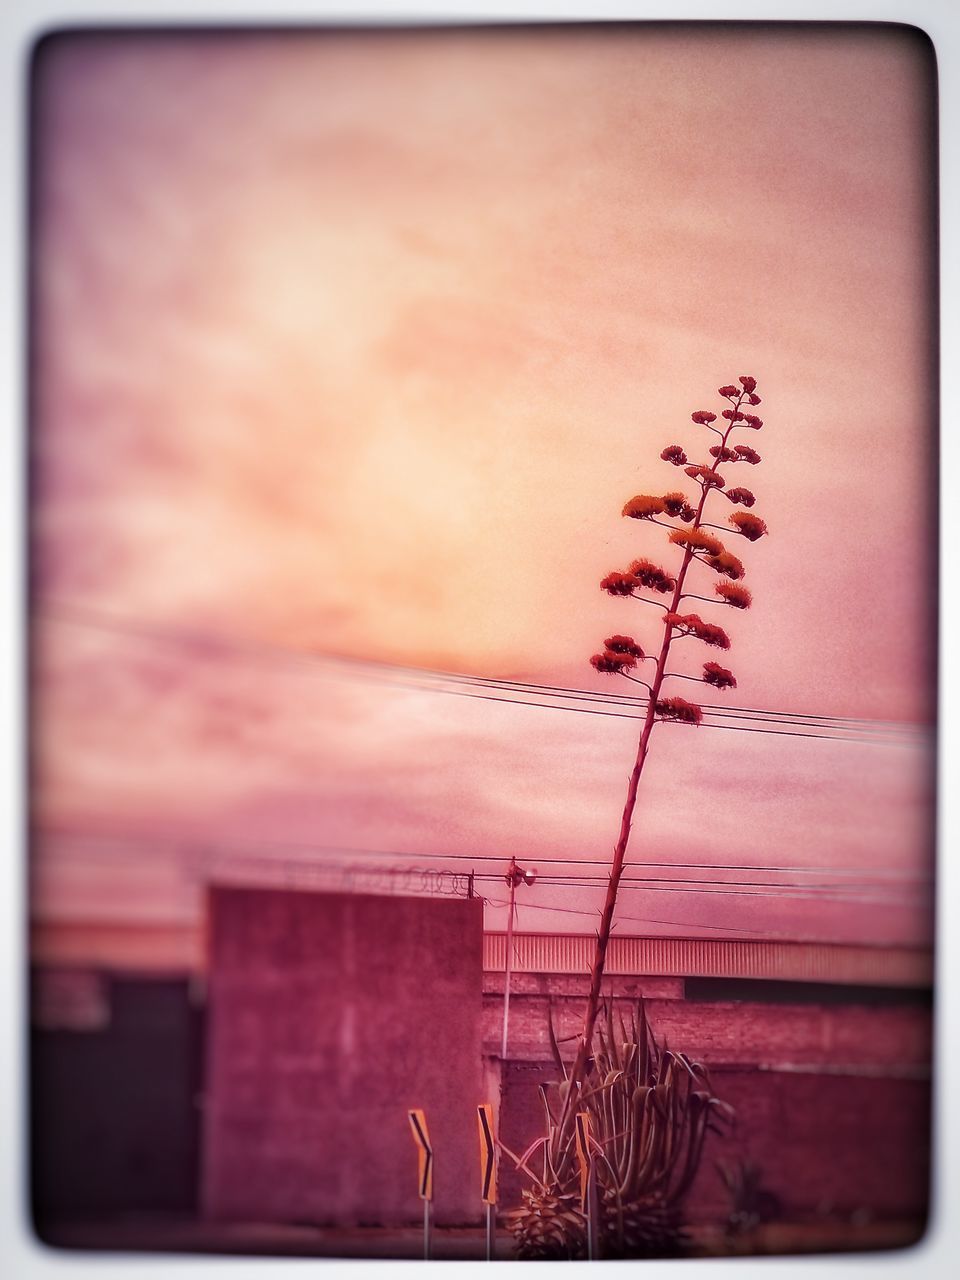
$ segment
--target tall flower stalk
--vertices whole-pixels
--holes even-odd
[[[757,465],[761,456],[749,446],[731,443],[734,432],[741,429],[759,430],[763,420],[746,410],[760,404],[754,377],[741,376],[738,385],[723,385],[717,392],[729,405],[720,412],[724,427],[717,427],[718,414],[701,409],[692,414],[692,421],[718,437],[718,442],[708,448],[709,461],[691,463],[681,445],[671,444],[660,455],[663,460],[681,469],[700,491],[692,500],[681,490],[660,495],[641,494],[630,499],[622,509],[625,517],[657,523],[669,530],[668,541],[682,557],[675,573],[645,559],[634,560],[625,572],[610,573],[599,585],[611,595],[642,600],[662,607],[662,631],[657,655],[648,655],[632,636],[616,635],[606,640],[604,651],[590,658],[596,671],[631,679],[647,688],[647,704],[612,858],[598,933],[582,1032],[567,1084],[560,1122],[554,1132],[562,1143],[579,1102],[590,1058],[611,929],[642,775],[654,725],[659,721],[700,725],[702,707],[679,696],[663,696],[664,682],[677,678],[698,680],[719,690],[736,688],[734,673],[715,662],[706,662],[699,677],[666,670],[672,644],[686,636],[723,651],[731,646],[725,630],[683,606],[686,599],[743,610],[751,605],[752,596],[740,583],[745,571],[740,560],[726,549],[716,530],[754,541],[768,532],[764,521],[741,509],[728,516],[728,528],[705,521],[708,500],[715,491],[739,508],[754,506],[753,492],[743,487],[727,488],[722,468],[739,464]],[[688,574],[696,561],[716,576],[713,597],[686,590]],[[650,683],[631,674],[649,661],[654,664]]]

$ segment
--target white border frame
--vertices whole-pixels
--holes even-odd
[[[519,0],[468,4],[457,0],[383,0],[378,4],[285,0],[274,7],[251,0],[165,0],[155,5],[133,0],[85,4],[77,0],[8,0],[0,14],[3,108],[0,112],[0,285],[0,351],[5,375],[5,429],[0,435],[1,518],[0,605],[8,625],[0,665],[0,703],[8,729],[0,739],[4,767],[0,775],[5,861],[0,877],[0,1005],[5,1025],[0,1074],[0,1272],[22,1280],[70,1274],[78,1280],[118,1276],[207,1280],[241,1272],[261,1280],[279,1280],[292,1267],[316,1267],[318,1259],[202,1258],[195,1255],[137,1255],[58,1252],[37,1244],[28,1221],[25,1002],[26,911],[24,754],[26,649],[24,619],[25,493],[23,488],[26,138],[27,75],[32,44],[48,30],[80,26],[359,23],[621,20],[764,20],[894,22],[920,27],[933,41],[939,68],[941,257],[941,655],[956,618],[957,571],[947,554],[960,545],[959,503],[952,490],[960,474],[960,448],[953,426],[960,409],[960,364],[957,347],[960,276],[957,210],[960,202],[960,12],[954,0],[842,0],[808,3],[785,0],[676,0],[671,4]],[[692,1260],[641,1264],[646,1275],[684,1276],[705,1272],[719,1280],[770,1280],[815,1269],[819,1275],[940,1277],[951,1274],[960,1254],[960,1106],[955,1097],[960,1080],[960,1008],[955,975],[960,973],[960,877],[951,857],[958,852],[956,782],[960,777],[956,727],[958,679],[946,661],[941,662],[938,828],[938,906],[933,1197],[930,1229],[921,1244],[907,1251],[781,1259]],[[321,1266],[374,1276],[382,1262],[321,1260]],[[421,1266],[415,1262],[395,1262],[400,1270]]]

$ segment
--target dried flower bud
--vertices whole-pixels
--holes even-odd
[[[692,522],[695,518],[696,512],[689,504],[685,504],[680,513],[680,519],[688,523]]]
[[[604,641],[605,649],[613,654],[630,656],[637,660],[644,660],[644,651],[631,637],[620,635],[614,635]]]
[[[726,650],[731,646],[729,638],[722,628],[711,623],[706,622],[696,614],[688,614],[684,615],[668,611],[664,616],[665,622],[683,635],[691,635],[709,645]]]
[[[759,405],[761,402],[761,398],[754,393],[750,393],[747,397],[747,401],[753,406]]]
[[[763,425],[763,420],[756,416],[751,414],[743,414],[743,424],[752,429],[760,429]]]
[[[728,448],[724,446],[716,445],[710,447],[709,452],[719,463],[733,461],[737,460],[737,456],[733,449]]]
[[[738,388],[733,385],[730,384],[719,387],[718,394],[727,398],[731,398],[739,394]]]
[[[717,595],[729,605],[739,609],[748,609],[752,603],[752,595],[749,590],[740,584],[726,581],[720,581],[715,584],[714,589]]]
[[[676,529],[667,536],[670,543],[695,551],[702,552],[706,554],[717,555],[724,549],[722,543],[717,537],[702,530],[686,530]]]
[[[731,671],[713,662],[707,662],[703,668],[703,681],[719,689],[736,688],[737,682]]]
[[[730,552],[725,550],[717,555],[708,556],[705,562],[717,572],[733,580],[740,580],[744,575],[745,571],[742,562]]]
[[[752,542],[757,540],[768,532],[765,522],[757,516],[746,512],[734,512],[728,519],[731,524],[735,526],[738,532]]]
[[[628,596],[641,585],[638,579],[632,575],[618,572],[612,572],[602,579],[600,585],[601,589],[614,596]]]
[[[740,376],[739,381],[747,393],[751,393],[754,392],[757,384],[756,379],[750,376]]]
[[[665,508],[661,498],[653,495],[637,495],[628,501],[625,505],[622,512],[623,516],[638,519],[649,519],[664,512]]]
[[[660,458],[665,460],[676,466],[684,465],[688,461],[687,456],[681,446],[677,445],[670,445],[661,452]]]
[[[691,416],[693,422],[703,425],[707,425],[716,420],[716,415],[708,411],[701,410],[694,412]]]
[[[738,503],[751,508],[755,502],[755,495],[749,490],[742,487],[736,487],[726,491],[724,495],[733,503]]]
[[[666,513],[671,516],[678,516],[686,504],[686,497],[683,493],[677,492],[671,492],[663,495],[663,501]]]
[[[699,706],[679,697],[658,699],[655,705],[655,713],[661,720],[700,725],[702,717],[702,710]]]
[[[607,650],[602,654],[594,654],[590,659],[591,664],[599,673],[616,674],[623,674],[636,666],[636,659],[629,655],[621,655]]]
[[[741,422],[744,420],[744,415],[738,411],[733,409],[723,410],[721,415],[732,423]]]
[[[638,584],[663,594],[673,590],[676,584],[674,579],[661,567],[646,559],[638,559],[633,561],[629,567],[629,574],[635,579]]]
[[[758,464],[761,460],[761,456],[749,446],[739,444],[735,446],[735,450],[740,460],[745,461],[753,465]]]

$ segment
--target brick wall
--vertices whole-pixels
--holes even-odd
[[[659,1039],[704,1061],[707,1065],[728,1064],[756,1065],[799,1064],[902,1066],[930,1066],[931,1015],[929,1008],[921,1006],[791,1005],[739,1002],[689,1002],[682,998],[682,981],[662,979],[642,985],[648,1017]],[[557,1038],[575,1037],[582,1027],[583,995],[569,993],[569,984],[579,980],[566,978],[534,979],[544,984],[543,992],[511,992],[508,1056],[523,1061],[549,1061],[548,1012],[551,1008]],[[485,1053],[499,1053],[502,1030],[502,994],[488,990],[484,996],[483,1041]],[[677,989],[667,999],[661,994],[671,981]]]
[[[762,1167],[765,1185],[779,1198],[785,1216],[847,1215],[923,1219],[928,1195],[931,1010],[922,1003],[893,1005],[696,1002],[683,999],[683,981],[674,979],[617,979],[609,985],[616,996],[645,995],[648,1019],[659,1040],[704,1062],[710,1070],[715,1093],[737,1109],[736,1127],[724,1140],[711,1136],[687,1208],[691,1220],[718,1221],[727,1213],[726,1195],[715,1168],[715,1160],[750,1159]],[[509,1049],[500,1120],[502,1137],[514,1151],[523,1151],[544,1129],[537,1084],[556,1078],[546,1033],[549,1008],[559,1037],[570,1037],[564,1051],[571,1056],[581,1023],[585,979],[579,976],[519,975],[511,984]],[[502,1025],[503,974],[486,974],[482,1033],[485,1054],[498,1055]],[[518,1202],[521,1183],[503,1161],[503,1206]]]

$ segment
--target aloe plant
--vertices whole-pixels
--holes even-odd
[[[597,1182],[600,1250],[607,1257],[664,1256],[677,1251],[683,1243],[682,1205],[699,1168],[707,1133],[732,1117],[732,1109],[713,1095],[706,1066],[657,1043],[641,1000],[631,1009],[628,1023],[608,1000],[603,1007],[594,1056],[579,1096],[578,1108],[589,1113]],[[579,1172],[574,1139],[564,1119],[569,1092],[577,1086],[561,1054],[551,1019],[549,1025],[550,1046],[561,1077],[554,1085],[540,1086],[547,1131],[520,1156],[504,1149],[532,1183],[521,1206],[506,1216],[521,1258],[572,1258],[585,1256],[587,1221],[580,1205]]]

